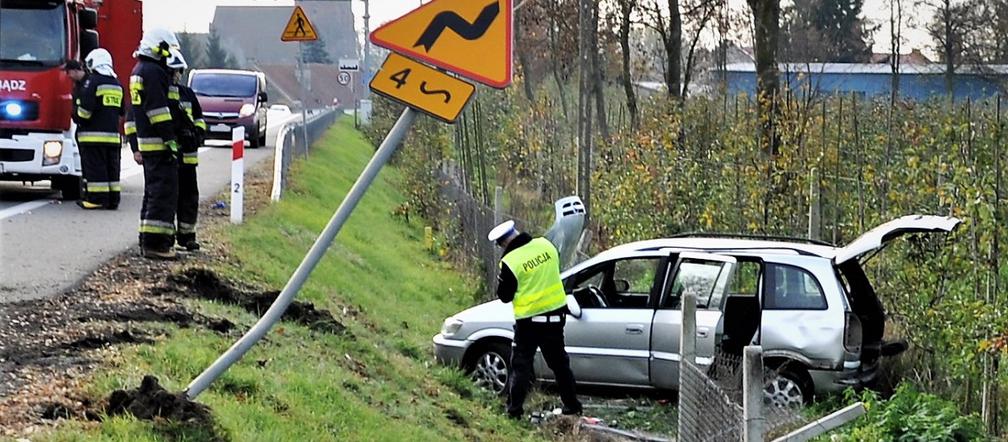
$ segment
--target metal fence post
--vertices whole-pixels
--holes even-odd
[[[762,347],[749,345],[744,348],[743,359],[743,418],[745,422],[744,431],[744,442],[762,442],[765,419],[762,412],[763,402],[763,374]]]
[[[808,239],[816,240],[820,239],[820,189],[818,183],[818,170],[813,167],[809,173],[809,204],[808,227]]]
[[[695,364],[696,344],[696,296],[691,292],[687,291],[683,296],[681,309],[682,313],[680,340],[679,389],[678,395],[679,409],[677,428],[677,440],[682,441],[694,440],[694,435],[686,434],[685,417],[698,411],[690,409],[690,405],[696,402],[687,397],[690,390],[684,386],[686,378],[684,374],[688,369],[687,364]]]

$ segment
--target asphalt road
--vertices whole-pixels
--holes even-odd
[[[142,168],[135,163],[128,149],[124,149],[121,178],[123,189],[121,205],[117,211],[85,211],[76,206],[73,201],[59,201],[46,182],[26,186],[21,183],[0,182],[0,303],[36,299],[57,295],[70,288],[104,262],[137,244],[139,213],[143,191]],[[202,147],[199,154],[198,181],[202,200],[209,199],[230,184],[231,150],[227,142],[220,142],[218,147]],[[267,136],[268,144],[266,148],[245,149],[245,167],[249,168],[262,161],[272,160],[277,131],[285,118],[271,118]]]

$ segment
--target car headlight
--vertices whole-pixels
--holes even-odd
[[[441,331],[442,336],[447,338],[453,336],[460,329],[463,324],[463,321],[453,317],[445,319]]]
[[[246,117],[252,115],[255,111],[255,107],[253,104],[247,103],[243,105],[242,106],[239,111],[239,117]]]
[[[43,152],[44,156],[43,161],[43,165],[49,165],[58,163],[62,154],[63,148],[63,142],[51,140],[43,143]]]

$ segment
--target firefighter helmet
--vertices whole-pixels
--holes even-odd
[[[174,33],[162,28],[155,28],[145,32],[140,42],[140,46],[135,53],[151,57],[157,59],[161,59],[169,57],[171,48],[177,49],[181,46]]]
[[[188,65],[185,59],[181,53],[178,49],[172,48],[170,51],[170,55],[168,59],[166,64],[169,69],[182,71],[188,68]]]
[[[97,48],[89,53],[85,59],[85,64],[88,70],[110,76],[115,76],[113,68],[113,60],[111,55],[105,48]]]

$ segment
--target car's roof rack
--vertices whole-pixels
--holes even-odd
[[[686,232],[669,236],[669,238],[727,238],[740,239],[763,240],[786,241],[791,242],[806,243],[816,245],[832,247],[836,247],[836,245],[825,241],[805,238],[784,236],[731,233],[697,232]]]

